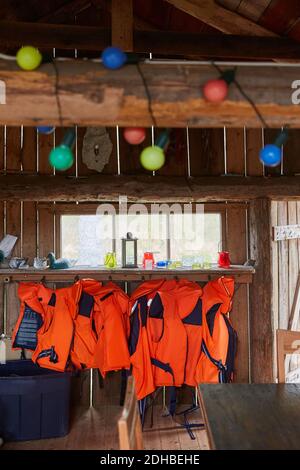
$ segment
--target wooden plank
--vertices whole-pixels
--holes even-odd
[[[21,127],[7,127],[6,132],[6,167],[7,173],[18,173],[21,169]]]
[[[257,23],[270,4],[271,4],[272,0],[251,0],[251,3],[247,0],[240,0],[239,3],[237,10],[236,8],[237,13]]]
[[[300,163],[298,157],[299,148],[300,142],[300,129],[290,129],[288,135],[288,139],[283,148],[283,171],[285,175],[291,175],[300,174]]]
[[[231,129],[226,129],[226,159],[227,173],[231,174],[244,175],[245,173],[245,159],[244,136],[244,128],[239,128],[235,129],[233,128]]]
[[[249,258],[256,260],[255,267],[256,272],[249,292],[250,304],[250,337],[251,359],[251,378],[253,382],[273,382],[273,339],[272,306],[271,302],[272,294],[271,261],[271,242],[270,201],[263,199],[249,202]]]
[[[3,172],[4,168],[4,161],[5,145],[4,147],[5,141],[5,128],[4,126],[0,126],[0,169],[1,173]]]
[[[259,152],[263,146],[262,133],[262,129],[246,128],[246,165],[247,175],[252,176],[263,176],[264,172],[264,167],[260,161],[259,156]]]
[[[275,34],[250,20],[220,6],[212,0],[167,0],[170,4],[215,28],[227,34],[255,35],[260,36],[274,36]]]
[[[7,201],[6,206],[6,231],[7,233],[18,237],[18,240],[14,248],[12,255],[17,257],[21,256],[21,250],[22,252],[21,243],[21,239],[22,235],[21,230],[21,202],[13,202]]]
[[[219,175],[224,174],[225,169],[224,152],[224,129],[190,129],[189,132],[191,172],[191,176],[214,175]]]
[[[273,325],[274,330],[273,333],[273,345],[274,343],[273,352],[274,350],[273,359],[273,368],[274,378],[278,377],[277,376],[277,367],[276,354],[277,348],[276,335],[276,331],[279,327],[279,276],[278,253],[278,244],[272,240],[271,245],[272,273],[272,303]],[[277,212],[278,214],[277,202],[271,200],[271,226],[274,227],[277,223]]]
[[[274,142],[279,133],[281,129],[280,128],[278,129],[264,129],[264,145],[269,144]],[[272,175],[279,176],[281,173],[281,165],[277,165],[279,166],[273,167],[265,166],[264,168],[265,176],[274,176]]]
[[[20,309],[20,303],[17,292],[18,288],[18,282],[12,282],[5,286],[6,306],[6,335],[11,336],[13,330],[19,315]]]
[[[165,152],[166,160],[165,165],[161,169],[156,172],[157,175],[161,175],[188,176],[188,165],[187,148],[187,144],[186,129],[172,129],[170,136],[170,142]],[[155,133],[158,134],[159,130]]]
[[[39,257],[46,257],[49,252],[55,252],[54,246],[55,242],[54,241],[54,214],[50,211],[44,208],[38,208],[38,247]]]
[[[6,79],[8,104],[0,106],[0,124],[15,125],[29,125],[46,124],[72,126],[76,121],[78,125],[114,126],[117,121],[120,126],[138,125],[148,127],[154,124],[158,127],[235,127],[261,127],[261,122],[249,102],[242,97],[237,87],[230,87],[228,99],[220,104],[209,104],[204,100],[200,91],[204,83],[216,76],[215,68],[208,65],[183,64],[179,67],[173,63],[158,64],[154,61],[141,64],[138,68],[132,64],[117,70],[106,69],[95,62],[76,59],[58,62],[60,113],[58,110],[55,89],[55,78],[52,64],[44,64],[33,74],[18,70],[16,75],[15,64],[10,61],[1,61],[0,75]],[[291,84],[299,77],[299,67],[267,66],[258,67],[245,65],[239,68],[239,84],[255,103],[269,126],[274,128],[282,126],[283,114],[286,125],[295,128],[300,126],[298,107],[293,104]],[[153,105],[151,113],[145,88],[146,81]],[[272,87],[267,86],[272,81]]]
[[[279,297],[280,301],[279,322],[279,328],[283,329],[287,329],[290,308],[289,307],[289,291],[288,293],[289,285],[289,264],[288,241],[281,241],[278,245],[278,255],[279,277]],[[288,220],[288,207],[287,202],[278,202],[277,206],[278,210],[277,218],[278,224],[287,224]]]
[[[271,30],[278,34],[282,35],[287,32],[296,22],[300,15],[300,6],[298,0],[291,0],[287,2],[286,0],[273,0],[260,19],[260,24],[266,28]]]
[[[206,426],[213,449],[222,450],[285,450],[299,449],[298,434],[300,430],[300,410],[299,406],[300,390],[300,384],[201,384],[199,387],[202,407],[204,411]],[[264,433],[257,433],[257,428],[264,429]],[[230,427],[231,432],[223,432]]]
[[[230,316],[233,326],[237,332],[238,340],[238,347],[235,362],[235,368],[234,381],[240,383],[245,382],[249,382],[249,331],[248,300],[247,285],[239,287],[234,296],[233,305]],[[227,228],[226,247],[230,253],[231,261],[235,263],[243,264],[247,260],[246,206],[239,208],[227,208],[226,212]]]
[[[55,138],[55,134],[46,135],[44,134],[38,134],[38,165],[39,173],[42,174],[49,174],[47,175],[53,174],[53,169],[50,167],[48,159],[50,151],[51,151],[54,146]]]
[[[23,202],[23,225],[22,246],[22,250],[23,256],[28,257],[31,266],[33,262],[33,258],[37,256],[37,215],[36,202]]]
[[[21,158],[22,168],[23,172],[33,173],[37,173],[37,132],[35,127],[23,127],[23,145],[21,151]]]
[[[300,200],[300,176],[292,177],[269,178],[226,176],[220,178],[216,176],[187,178],[178,176],[126,175],[119,176],[111,175],[92,175],[88,178],[67,178],[61,174],[56,176],[36,176],[14,175],[0,176],[0,201],[8,199],[12,201],[32,201],[49,202],[53,201],[70,202],[118,202],[120,196],[126,195],[129,202],[149,203],[160,202],[177,202],[181,203],[198,202],[246,201],[258,199],[264,197],[276,200]],[[221,162],[218,170],[218,164],[214,167],[214,171],[221,171]]]
[[[112,0],[111,5],[112,31],[111,37],[113,46],[121,47],[125,51],[133,51],[133,4],[132,0]]]
[[[294,294],[289,321],[288,325],[288,329],[295,331],[296,331],[299,319],[300,307],[300,274],[298,274],[297,282]]]

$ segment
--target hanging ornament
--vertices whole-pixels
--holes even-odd
[[[127,56],[125,52],[121,49],[117,47],[108,47],[103,51],[101,56],[104,67],[108,68],[109,69],[116,69],[120,68],[125,64],[127,60]]]
[[[143,167],[147,170],[152,171],[156,171],[160,169],[164,165],[165,161],[165,155],[164,150],[168,144],[169,140],[170,131],[171,130],[167,129],[160,133],[158,137],[155,141],[155,145],[147,147],[141,152],[140,158],[140,162]]]
[[[73,153],[72,148],[75,142],[76,134],[74,129],[69,129],[66,133],[61,144],[53,149],[51,151],[49,155],[49,164],[57,170],[62,171],[69,169],[73,165],[74,161]]]
[[[113,145],[109,133],[105,127],[88,127],[85,133],[83,141],[82,152],[82,160],[85,165],[90,169],[102,172],[105,166],[109,161],[113,149]]]
[[[38,126],[37,129],[40,134],[44,134],[48,135],[53,133],[55,129],[55,127],[49,126]]]
[[[283,129],[278,135],[273,143],[265,145],[260,151],[259,156],[262,163],[266,166],[274,167],[280,165],[282,158],[282,147],[286,142],[288,138],[288,129]]]
[[[128,127],[124,129],[123,134],[124,138],[129,144],[134,145],[138,145],[142,143],[145,140],[146,136],[146,132],[145,128],[135,127]]]
[[[42,59],[42,56],[38,49],[34,47],[30,46],[22,46],[18,51],[16,56],[16,60],[19,67],[22,69],[30,71],[35,69],[38,68],[41,63]]]
[[[234,80],[235,76],[235,70],[227,70],[221,74],[219,78],[217,79],[208,80],[205,84],[203,88],[203,94],[206,100],[213,103],[219,103],[225,100],[226,96],[227,97],[229,86]]]

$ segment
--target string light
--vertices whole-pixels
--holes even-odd
[[[42,61],[42,56],[38,49],[34,47],[30,46],[22,46],[18,51],[16,55],[16,61],[20,68],[24,70],[30,71],[34,70],[39,67]]]
[[[164,151],[167,146],[169,142],[170,134],[170,129],[167,129],[161,132],[155,141],[155,145],[147,147],[141,152],[140,158],[140,162],[143,167],[147,170],[152,171],[156,171],[160,169],[165,163],[165,155]]]
[[[134,145],[138,145],[142,143],[145,140],[146,136],[146,130],[145,128],[137,127],[128,127],[124,129],[123,134],[124,138],[129,144]]]
[[[74,158],[72,148],[75,142],[76,135],[75,129],[69,129],[65,135],[60,145],[51,150],[49,157],[49,162],[51,166],[60,171],[64,171],[68,169],[72,166],[74,162]]]

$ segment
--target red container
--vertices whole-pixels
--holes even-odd
[[[143,262],[143,267],[144,269],[148,267],[149,270],[149,261],[152,265],[152,270],[153,268],[155,263],[153,253],[151,252],[146,252],[144,253]]]
[[[227,251],[223,251],[219,252],[218,262],[218,266],[224,268],[226,268],[230,267],[231,261],[230,263],[230,259],[229,252]]]

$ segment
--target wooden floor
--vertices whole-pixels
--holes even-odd
[[[117,420],[121,412],[121,407],[111,405],[109,406],[102,406],[97,409],[92,408],[88,409],[79,409],[73,417],[71,421],[71,426],[70,433],[63,438],[49,439],[34,441],[7,443],[0,450],[99,450],[109,450],[118,449]],[[163,415],[161,406],[157,405],[154,407],[153,422],[153,429],[150,425],[150,416],[147,416],[145,424],[143,436],[145,449],[150,450],[204,450],[208,449],[208,443],[205,430],[194,430],[196,439],[192,440],[184,428],[168,430],[169,427],[174,427],[174,422],[171,417]],[[189,415],[190,422],[202,422],[200,412],[196,411],[193,415]]]

